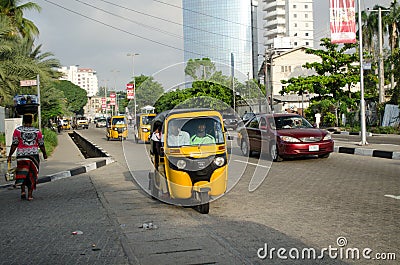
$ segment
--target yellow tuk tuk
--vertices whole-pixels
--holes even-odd
[[[138,114],[136,117],[136,123],[134,129],[135,142],[137,143],[140,141],[146,143],[150,142],[149,141],[150,132],[151,128],[151,124],[152,120],[156,117],[156,113],[141,113],[143,114]]]
[[[206,109],[183,109],[167,111],[160,113],[154,120],[152,124],[152,131],[161,128],[162,134],[162,147],[158,150],[154,150],[155,141],[151,140],[151,156],[153,164],[159,166],[149,173],[149,188],[152,198],[166,201],[176,203],[180,205],[193,207],[202,214],[207,214],[209,211],[209,202],[225,193],[227,188],[228,157],[226,141],[226,132],[223,125],[223,120],[221,115],[218,111]]]
[[[71,120],[68,118],[63,118],[62,123],[62,129],[65,130],[70,130],[71,128]]]
[[[112,116],[110,120],[107,122],[106,133],[107,140],[113,139],[126,140],[126,139],[128,135],[127,122],[125,116]]]

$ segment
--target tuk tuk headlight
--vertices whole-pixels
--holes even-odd
[[[186,161],[182,160],[178,160],[176,164],[177,168],[180,169],[184,169],[185,168],[187,164],[186,165]]]
[[[216,157],[214,160],[215,165],[219,167],[223,166],[225,162],[225,161],[224,157]]]
[[[143,133],[144,132],[148,132],[149,130],[146,128],[142,128]]]
[[[115,131],[118,131],[118,128],[114,128]]]

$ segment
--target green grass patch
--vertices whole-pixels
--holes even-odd
[[[46,151],[48,156],[50,156],[54,150],[58,143],[57,133],[49,129],[45,128],[44,128],[42,132],[43,134]]]

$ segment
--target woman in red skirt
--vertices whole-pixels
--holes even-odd
[[[21,199],[26,199],[25,185],[28,189],[28,199],[29,201],[33,200],[32,192],[36,187],[38,176],[40,159],[39,158],[39,147],[42,152],[45,160],[47,157],[42,134],[38,129],[32,126],[33,118],[33,114],[23,114],[23,125],[18,127],[14,130],[11,149],[7,160],[11,163],[11,157],[17,149],[17,154],[16,185],[21,187]]]

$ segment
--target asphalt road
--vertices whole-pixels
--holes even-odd
[[[257,157],[246,158],[241,155],[234,141],[229,163],[230,191],[223,197],[211,203],[210,214],[206,216],[197,213],[190,209],[162,204],[155,204],[155,208],[164,208],[168,213],[168,223],[179,223],[178,229],[184,229],[195,220],[199,231],[212,235],[210,242],[220,245],[240,263],[257,264],[269,263],[270,256],[263,260],[257,256],[257,250],[267,245],[271,248],[299,249],[306,248],[314,248],[318,250],[331,247],[344,251],[354,248],[361,250],[371,249],[373,255],[381,253],[389,259],[393,253],[400,255],[399,223],[400,217],[399,180],[400,161],[388,160],[370,157],[334,153],[327,159],[310,158],[289,160],[281,163],[271,163]],[[83,133],[119,160],[126,160],[134,179],[145,181],[146,172],[150,165],[144,144],[135,144],[131,138],[123,143],[115,142],[106,142],[103,131],[91,131]],[[384,261],[368,260],[362,257],[358,260],[349,259],[328,259],[322,260],[298,260],[290,259],[290,264],[319,264],[346,263],[369,264],[397,264],[393,261]],[[249,185],[256,169],[268,173],[266,178],[255,191],[249,193]],[[288,260],[276,258],[276,251],[271,264],[288,264]],[[210,262],[214,261],[221,262],[216,252],[208,252]],[[191,255],[198,257],[188,250],[184,255],[185,264],[190,263]],[[170,231],[168,239],[184,236],[178,231]],[[338,246],[337,239],[346,240],[348,245]],[[189,238],[194,235],[188,232],[188,241],[194,240]]]
[[[279,163],[271,163],[255,156],[248,159],[242,156],[234,141],[229,163],[229,193],[211,203],[209,215],[202,215],[189,208],[171,205],[152,200],[147,193],[147,173],[151,168],[146,145],[142,143],[136,144],[131,136],[124,142],[106,140],[105,128],[94,128],[79,130],[80,134],[100,146],[112,156],[116,162],[90,172],[39,186],[34,202],[22,202],[17,199],[18,191],[0,190],[0,231],[1,241],[0,264],[398,264],[400,240],[399,160],[386,159],[334,153],[327,159],[310,158],[289,160]],[[152,223],[158,228],[146,230],[141,225]],[[83,235],[70,235],[73,230],[83,230]],[[261,183],[252,193],[248,189],[255,183]],[[266,179],[256,179],[265,173]]]

